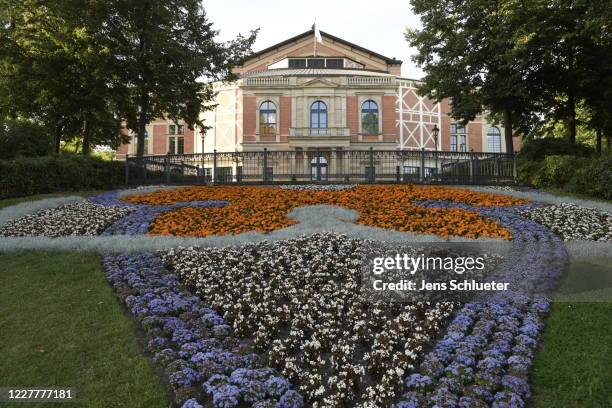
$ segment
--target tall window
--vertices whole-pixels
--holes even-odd
[[[500,130],[496,127],[490,127],[487,132],[487,152],[501,152],[501,134]]]
[[[173,154],[184,154],[184,125],[169,125],[168,130],[168,135],[169,139],[168,144],[168,153]]]
[[[367,100],[362,104],[361,115],[361,124],[363,133],[369,135],[377,135],[379,132],[379,115],[378,106],[375,102],[371,100]]]
[[[311,106],[311,128],[318,129],[324,129],[328,127],[327,109],[327,105],[322,101],[315,101]]]
[[[260,111],[259,109],[260,117],[259,122],[261,135],[273,135],[276,133],[277,121],[277,112],[276,107],[274,103],[270,101],[264,101],[260,106]]]
[[[450,131],[450,151],[459,151],[463,152],[467,151],[467,136],[465,128],[466,127],[455,124],[451,124]]]

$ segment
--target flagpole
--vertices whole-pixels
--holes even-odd
[[[316,24],[316,20],[315,18],[315,22],[313,26],[313,31],[314,49],[314,55],[312,56],[316,57],[317,49],[317,43],[316,28],[317,30]]]

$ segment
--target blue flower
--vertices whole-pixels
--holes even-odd
[[[287,390],[280,399],[278,404],[278,408],[304,408],[304,399],[300,394],[293,390]]]

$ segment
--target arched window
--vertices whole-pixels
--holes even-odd
[[[370,100],[366,100],[362,105],[361,112],[361,121],[362,133],[369,135],[377,135],[379,132],[379,115],[378,106],[375,101]]]
[[[276,107],[274,103],[270,101],[264,101],[260,106],[259,114],[260,116],[259,122],[260,130],[260,135],[272,135],[276,134],[277,120],[277,112]]]
[[[328,127],[327,109],[327,105],[322,101],[315,101],[311,106],[311,128],[316,129],[324,129]]]
[[[490,127],[487,132],[487,148],[488,152],[501,152],[501,134],[500,130],[496,127]]]

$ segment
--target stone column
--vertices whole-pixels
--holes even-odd
[[[292,153],[290,167],[290,175],[293,179],[294,175],[295,177],[297,172],[296,163],[296,157],[298,154],[300,150],[299,148],[296,148],[294,152]]]
[[[335,176],[337,172],[337,161],[336,152],[333,148],[330,154],[329,173],[329,175]]]
[[[305,148],[302,150],[303,158],[303,169],[302,173],[306,178],[308,181],[310,178],[311,171],[310,164],[308,158],[307,150]]]

